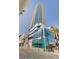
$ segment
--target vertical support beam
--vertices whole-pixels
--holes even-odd
[[[45,34],[45,30],[43,25],[43,34],[44,46],[44,51],[46,51],[46,43]]]

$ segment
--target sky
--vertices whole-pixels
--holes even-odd
[[[32,16],[34,12],[35,6],[37,4],[41,4],[39,3],[43,4],[45,16],[45,23],[46,27],[55,26],[57,28],[59,28],[59,0],[29,0],[28,4],[25,8],[24,10],[26,11],[21,15],[19,17],[19,34],[22,34],[28,31],[29,26],[31,25],[32,17]]]

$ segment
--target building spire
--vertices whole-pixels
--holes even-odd
[[[32,17],[32,22],[31,26],[32,28],[35,24],[40,23],[45,24],[44,11],[43,5],[41,4],[37,4],[35,7],[34,13]]]

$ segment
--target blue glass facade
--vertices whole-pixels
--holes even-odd
[[[34,37],[32,42],[32,46],[35,47],[40,48],[44,48],[50,44],[53,44],[54,42],[54,37],[52,33],[50,32],[45,28],[44,31],[42,29],[39,33],[38,31],[34,33]],[[40,38],[40,39],[37,38],[41,37]],[[44,34],[45,34],[46,35],[44,35]],[[45,39],[44,37],[45,36]]]

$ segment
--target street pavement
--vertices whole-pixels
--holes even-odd
[[[41,52],[37,50],[35,50],[28,48],[19,48],[19,59],[59,59],[59,56],[57,55],[53,55],[53,53],[49,52]]]

